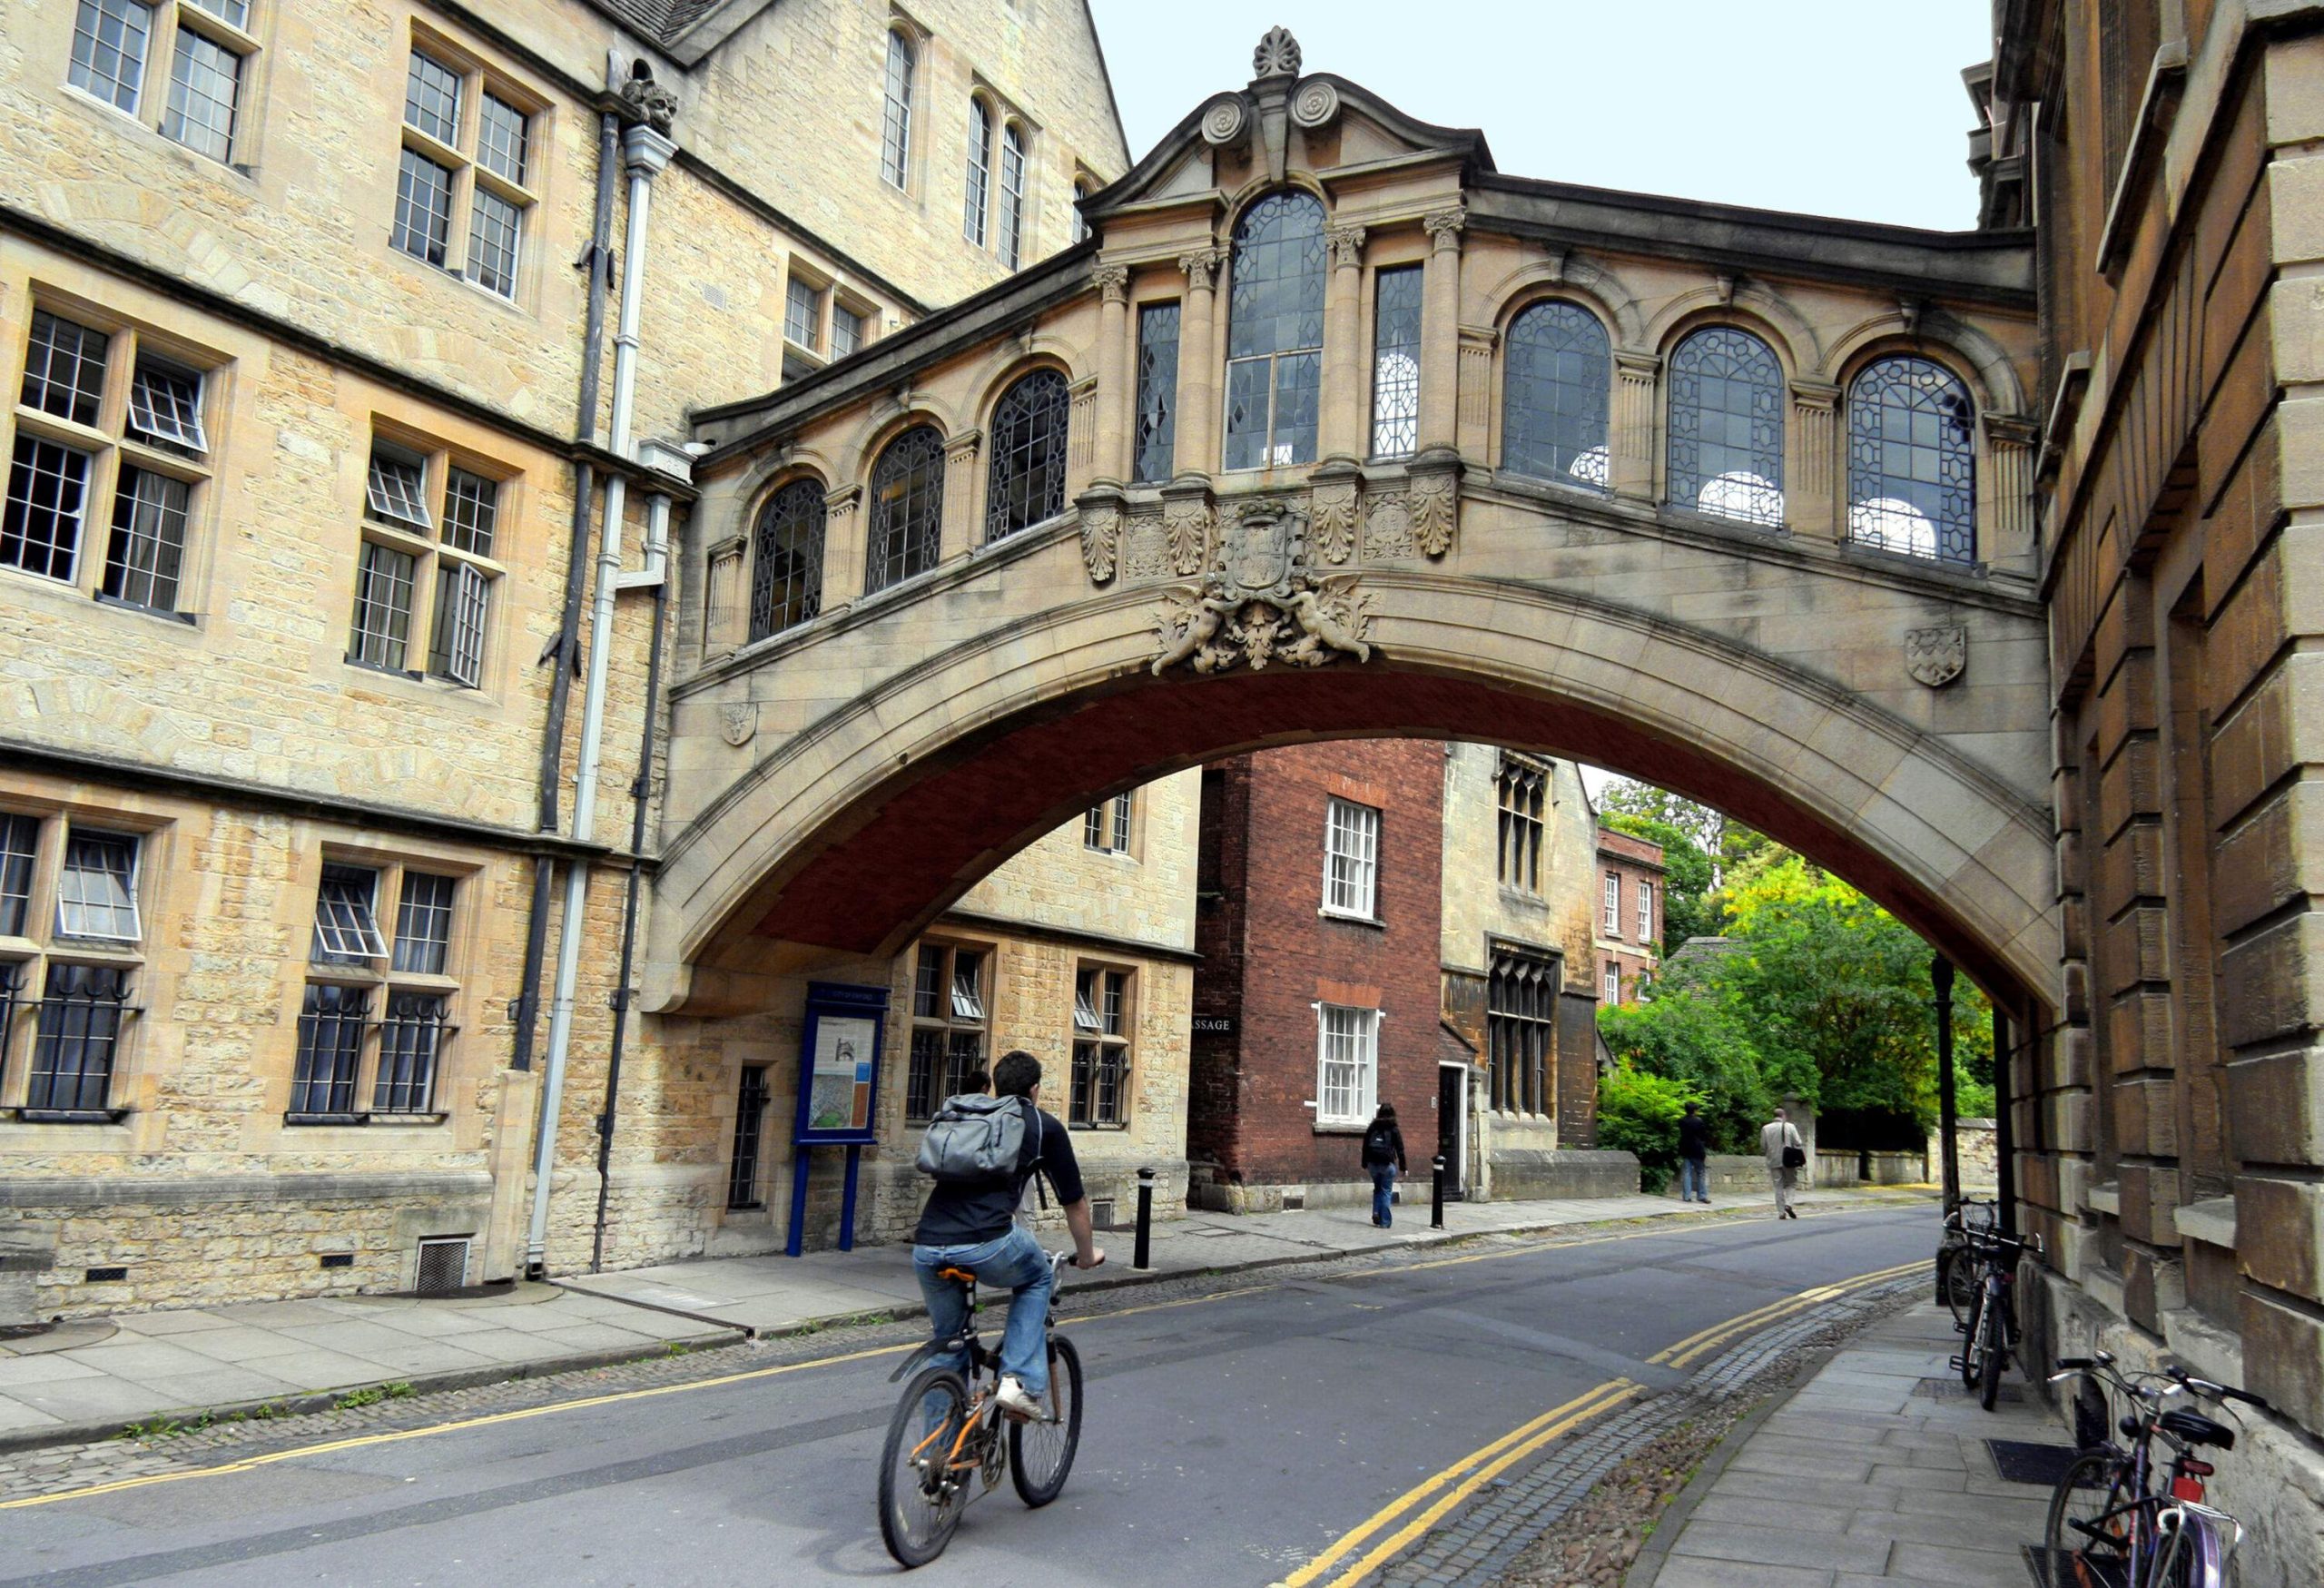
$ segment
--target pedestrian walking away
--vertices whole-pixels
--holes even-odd
[[[1787,1110],[1779,1107],[1761,1132],[1763,1150],[1775,1196],[1777,1219],[1797,1218],[1790,1201],[1798,1172],[1806,1164],[1804,1145],[1798,1130],[1788,1119]]]
[[[1371,1176],[1374,1189],[1373,1222],[1376,1228],[1391,1228],[1393,1220],[1393,1189],[1398,1174],[1406,1168],[1405,1148],[1393,1104],[1380,1103],[1374,1120],[1367,1127],[1362,1148],[1362,1164]]]
[[[1030,1053],[1012,1050],[993,1067],[994,1097],[962,1094],[948,1100],[931,1126],[921,1153],[921,1169],[937,1179],[914,1234],[913,1261],[936,1342],[958,1339],[967,1320],[965,1287],[941,1276],[945,1268],[966,1270],[982,1285],[1012,1292],[1000,1348],[1002,1376],[998,1396],[1004,1409],[1021,1415],[1039,1417],[1049,1376],[1044,1338],[1055,1270],[1033,1236],[1015,1220],[1025,1190],[1037,1174],[1045,1178],[1058,1198],[1075,1247],[1075,1265],[1087,1269],[1104,1260],[1094,1243],[1090,1208],[1068,1133],[1058,1119],[1037,1107],[1041,1065]],[[931,1365],[965,1372],[964,1352],[931,1356]]]
[[[1707,1167],[1709,1123],[1699,1113],[1699,1104],[1690,1101],[1684,1104],[1684,1112],[1679,1123],[1679,1164],[1682,1201],[1697,1201],[1709,1206]]]

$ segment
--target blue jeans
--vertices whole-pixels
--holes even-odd
[[[1392,1225],[1393,1219],[1392,1190],[1398,1172],[1393,1164],[1377,1164],[1369,1168],[1374,1188],[1373,1216],[1375,1222],[1383,1226]]]
[[[938,1269],[952,1266],[973,1273],[986,1289],[1012,1291],[1000,1352],[1003,1374],[1017,1376],[1027,1391],[1038,1396],[1047,1390],[1046,1321],[1054,1280],[1047,1255],[1028,1230],[1014,1226],[1006,1235],[984,1243],[938,1247],[914,1246],[913,1256],[918,1280],[928,1307],[933,1338],[940,1342],[958,1336],[968,1323],[964,1287],[938,1277]],[[964,1350],[934,1354],[931,1363],[966,1374],[969,1366]]]
[[[1679,1178],[1682,1200],[1700,1200],[1708,1204],[1707,1160],[1681,1158],[1679,1161]]]

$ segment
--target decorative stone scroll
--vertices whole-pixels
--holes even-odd
[[[1343,654],[1367,662],[1374,651],[1368,637],[1374,597],[1358,590],[1358,574],[1318,575],[1305,565],[1307,515],[1286,504],[1270,501],[1245,505],[1220,528],[1217,554],[1202,583],[1167,588],[1154,620],[1160,649],[1150,668],[1157,676],[1181,664],[1205,676],[1246,665],[1256,672],[1277,662],[1293,666],[1323,666]]]
[[[1311,494],[1309,511],[1313,545],[1324,562],[1336,566],[1346,562],[1355,549],[1359,513],[1359,486],[1352,479],[1316,481]]]
[[[1171,571],[1182,577],[1190,576],[1201,570],[1207,554],[1214,517],[1213,510],[1206,501],[1196,499],[1166,504],[1164,518]]]
[[[1199,125],[1205,142],[1214,147],[1228,147],[1240,143],[1246,126],[1248,114],[1246,103],[1240,94],[1229,93],[1217,95],[1206,105],[1200,115]]]
[[[1341,104],[1339,94],[1332,83],[1317,78],[1302,83],[1294,93],[1289,108],[1291,122],[1304,129],[1314,131],[1329,125],[1339,114]]]
[[[1965,667],[1967,632],[1965,626],[1955,625],[1907,630],[1905,636],[1905,669],[1915,680],[1932,689],[1942,688],[1957,679]]]
[[[1085,502],[1080,507],[1080,538],[1086,566],[1092,583],[1102,586],[1111,581],[1117,570],[1122,518],[1120,508],[1111,501]]]

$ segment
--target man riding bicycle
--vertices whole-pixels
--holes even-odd
[[[1013,1293],[1000,1352],[1002,1374],[997,1399],[1005,1412],[1042,1418],[1049,1382],[1045,1325],[1055,1276],[1046,1253],[1015,1218],[1029,1181],[1040,1173],[1057,1195],[1076,1248],[1075,1265],[1087,1269],[1103,1262],[1103,1251],[1094,1244],[1091,1214],[1068,1133],[1061,1121],[1037,1107],[1042,1067],[1030,1053],[1014,1050],[1000,1059],[993,1070],[993,1092],[1002,1100],[1019,1100],[1028,1115],[1023,1146],[1014,1173],[985,1182],[937,1181],[914,1233],[914,1265],[936,1343],[958,1338],[967,1323],[965,1287],[940,1274],[947,1268],[966,1270],[985,1286],[1008,1288]],[[933,1355],[931,1364],[965,1372],[964,1351]]]

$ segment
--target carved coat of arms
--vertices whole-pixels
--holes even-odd
[[[1156,676],[1182,663],[1205,675],[1244,664],[1257,671],[1275,662],[1295,666],[1320,666],[1343,653],[1365,662],[1373,652],[1367,637],[1374,597],[1359,591],[1355,574],[1318,575],[1306,566],[1305,518],[1298,509],[1277,502],[1248,505],[1219,527],[1216,557],[1202,584],[1167,587],[1155,621],[1161,649],[1151,667]]]
[[[1959,676],[1965,666],[1967,631],[1965,626],[1945,626],[1909,630],[1905,634],[1905,661],[1908,673],[1915,680],[1931,688],[1941,688]]]
[[[722,703],[719,709],[721,736],[729,745],[739,748],[749,741],[755,734],[758,719],[758,705],[754,701]]]

